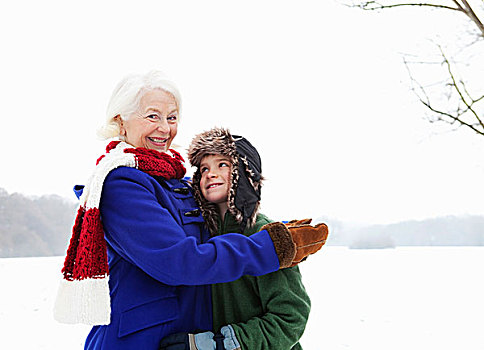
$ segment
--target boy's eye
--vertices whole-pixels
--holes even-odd
[[[200,169],[201,173],[203,173],[209,170],[208,169],[207,167],[203,167]]]
[[[228,167],[229,166],[228,163],[224,162],[223,162],[219,164],[219,167]]]

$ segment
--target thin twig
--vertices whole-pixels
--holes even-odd
[[[412,90],[423,105],[436,115],[438,121],[442,121],[452,125],[457,124],[461,126],[465,126],[471,129],[480,135],[484,135],[484,125],[482,125],[482,121],[472,107],[473,104],[484,98],[482,95],[478,100],[474,100],[469,96],[472,101],[470,104],[466,101],[456,82],[448,60],[439,45],[444,62],[441,64],[447,64],[449,76],[451,80],[448,85],[460,95],[460,100],[468,107],[462,110],[458,105],[455,115],[449,112],[445,112],[434,107],[431,102],[430,98],[424,86],[415,79],[410,69],[408,61],[404,58],[404,63],[412,83]],[[465,121],[461,118],[469,111],[473,113],[478,123],[472,124]]]
[[[433,112],[440,115],[450,118],[453,122],[449,124],[454,124],[454,122],[457,122],[462,125],[468,127],[477,133],[481,135],[484,135],[484,131],[482,131],[477,128],[472,124],[467,123],[461,119],[460,119],[458,115],[457,117],[450,114],[446,112],[440,111],[434,108],[428,103],[420,99],[421,104],[422,103],[429,109]],[[445,120],[441,119],[441,120],[445,122]]]
[[[462,6],[457,0],[453,0],[454,4],[456,4],[457,8],[461,11],[464,12],[464,8]]]
[[[447,67],[447,70],[452,81],[452,85],[457,92],[459,96],[461,101],[466,105],[468,111],[470,111],[475,117],[481,126],[484,128],[484,125],[482,121],[476,112],[472,107],[473,102],[469,104],[459,88],[458,84],[456,83],[454,75],[452,71],[450,63],[444,53],[441,47],[439,46],[442,56]],[[472,102],[472,97],[471,100]]]
[[[367,1],[356,5],[351,6],[354,7],[358,7],[364,10],[378,10],[409,6],[429,7],[438,8],[452,10],[462,12],[465,10],[459,5],[459,7],[454,7],[443,5],[427,3],[403,3],[387,5],[383,5],[375,1]]]

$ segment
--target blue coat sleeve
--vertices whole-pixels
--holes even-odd
[[[107,242],[120,256],[132,263],[160,282],[170,285],[200,285],[233,281],[244,275],[263,275],[279,269],[279,262],[270,236],[265,230],[248,237],[238,234],[229,234],[215,237],[204,243],[197,242],[196,237],[188,236],[169,210],[162,205],[162,195],[156,189],[156,181],[151,177],[132,168],[123,168],[126,170],[111,172],[104,184],[100,208]]]

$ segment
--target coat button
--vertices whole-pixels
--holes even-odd
[[[185,187],[181,187],[183,188],[176,188],[172,190],[176,193],[183,194],[185,194],[183,195],[189,194],[189,188]]]
[[[194,209],[196,210],[189,211],[184,213],[184,216],[191,217],[198,217],[200,214],[200,210],[198,209]]]

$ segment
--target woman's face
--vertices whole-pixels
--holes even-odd
[[[142,97],[139,104],[138,110],[129,117],[128,120],[121,120],[118,116],[118,121],[120,124],[121,135],[125,137],[126,142],[135,147],[142,147],[155,150],[162,152],[166,152],[169,148],[173,140],[177,133],[178,119],[178,108],[174,96],[170,93],[160,89],[157,89],[146,92]]]

